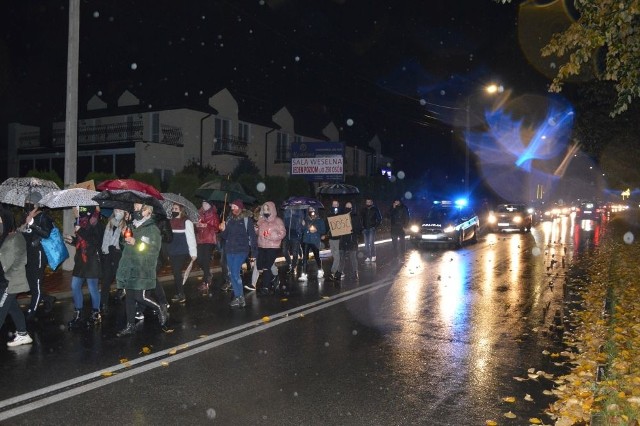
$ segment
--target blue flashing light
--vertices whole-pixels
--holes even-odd
[[[466,206],[468,202],[467,201],[466,199],[459,199],[455,201],[455,205],[459,207],[461,207]]]

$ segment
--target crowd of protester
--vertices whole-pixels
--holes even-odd
[[[242,308],[246,305],[245,291],[257,291],[260,297],[272,295],[282,291],[276,259],[282,255],[286,264],[281,272],[303,283],[313,279],[323,280],[324,272],[320,251],[325,245],[330,249],[332,260],[327,278],[339,286],[343,280],[358,281],[358,241],[364,240],[365,263],[376,262],[376,230],[382,222],[382,214],[371,198],[366,198],[362,212],[357,211],[352,201],[342,203],[335,198],[323,217],[314,206],[302,209],[286,208],[279,212],[274,202],[268,200],[253,211],[246,209],[242,200],[235,200],[219,210],[212,202],[204,200],[198,212],[198,222],[190,221],[184,206],[174,203],[169,216],[163,211],[155,211],[152,205],[135,203],[131,212],[114,208],[108,218],[102,218],[99,207],[81,206],[73,209],[76,219],[73,235],[64,235],[65,242],[75,247],[74,265],[70,284],[75,312],[67,325],[70,330],[95,326],[111,311],[113,303],[124,300],[127,324],[116,334],[120,337],[136,333],[136,321],[143,318],[144,309],[153,309],[163,331],[168,331],[169,305],[159,278],[159,270],[169,264],[173,273],[174,295],[170,302],[177,304],[186,303],[184,267],[190,270],[194,262],[203,270],[203,277],[198,289],[203,295],[215,290],[232,292],[230,308]],[[0,328],[8,314],[16,328],[8,347],[30,344],[32,340],[27,331],[27,323],[34,318],[39,309],[51,313],[55,298],[42,292],[47,260],[40,241],[48,236],[55,224],[46,208],[39,206],[40,194],[34,191],[27,199],[19,222],[15,222],[14,213],[0,204]],[[408,225],[409,212],[399,199],[395,199],[389,213],[394,255],[401,260],[405,250],[404,228]],[[210,265],[215,253],[220,257],[222,282],[214,283]],[[348,215],[350,227],[338,231],[331,228],[332,217]],[[17,295],[30,291],[31,299],[28,307],[24,313],[17,302]],[[85,282],[88,286],[91,310],[87,312],[82,288]],[[251,279],[243,281],[243,267],[251,271]]]

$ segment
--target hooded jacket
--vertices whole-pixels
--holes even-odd
[[[27,259],[26,249],[26,241],[22,234],[18,232],[14,232],[13,219],[10,212],[0,207],[0,211],[2,215],[3,228],[3,232],[0,238],[0,289],[7,285],[6,293],[10,294],[16,294],[29,291],[25,267]]]
[[[277,216],[277,210],[275,204],[271,201],[266,201],[260,209],[260,216],[257,223],[258,229],[257,231],[258,239],[257,243],[259,248],[280,248],[281,242],[286,235],[286,231],[284,223],[281,218]],[[265,210],[269,211],[269,217],[264,217]]]
[[[306,244],[312,244],[319,248],[321,245],[321,236],[326,233],[326,227],[325,220],[319,217],[316,212],[315,218],[311,218],[308,213],[304,221],[304,230],[303,235],[302,242]],[[315,232],[312,232],[312,228],[315,228]]]
[[[235,217],[232,213],[228,215],[225,223],[225,227],[224,231],[220,232],[220,236],[225,240],[224,248],[226,253],[237,254],[247,254],[251,253],[252,257],[256,257],[257,253],[257,239],[252,212],[248,210],[244,209]],[[245,217],[246,219],[246,227],[245,224]]]
[[[157,227],[153,218],[149,218],[132,231],[136,241],[134,245],[125,244],[116,275],[117,288],[137,290],[147,290],[155,288],[156,284],[156,267],[162,239],[159,228]]]
[[[217,212],[217,209],[213,204],[209,210],[205,210],[201,207],[198,211],[199,220],[196,226],[196,240],[197,244],[217,244],[217,234],[219,231],[219,220]]]

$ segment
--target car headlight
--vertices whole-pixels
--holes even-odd
[[[451,233],[455,231],[455,227],[452,225],[450,225],[446,227],[445,226],[444,231],[446,233]]]
[[[522,221],[522,217],[520,216],[515,216],[513,220],[514,220],[515,223],[520,223]]]
[[[410,230],[413,233],[418,233],[420,231],[420,227],[417,225],[411,225]]]
[[[488,222],[491,224],[496,223],[497,220],[495,216],[491,214],[488,217]]]

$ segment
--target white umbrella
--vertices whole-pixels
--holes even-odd
[[[193,203],[183,196],[179,194],[171,193],[162,193],[164,200],[161,202],[166,212],[168,217],[170,217],[172,209],[174,203],[180,205],[184,207],[188,217],[195,225],[199,220],[198,209]]]
[[[53,181],[32,177],[13,177],[5,180],[0,186],[0,202],[14,205],[22,207],[25,203],[26,198],[32,193],[37,192],[43,197],[50,192],[57,190],[61,188]]]
[[[72,188],[68,189],[53,191],[43,197],[38,204],[51,208],[59,208],[79,206],[95,206],[99,204],[91,198],[96,196],[99,192],[92,190],[81,188]]]

